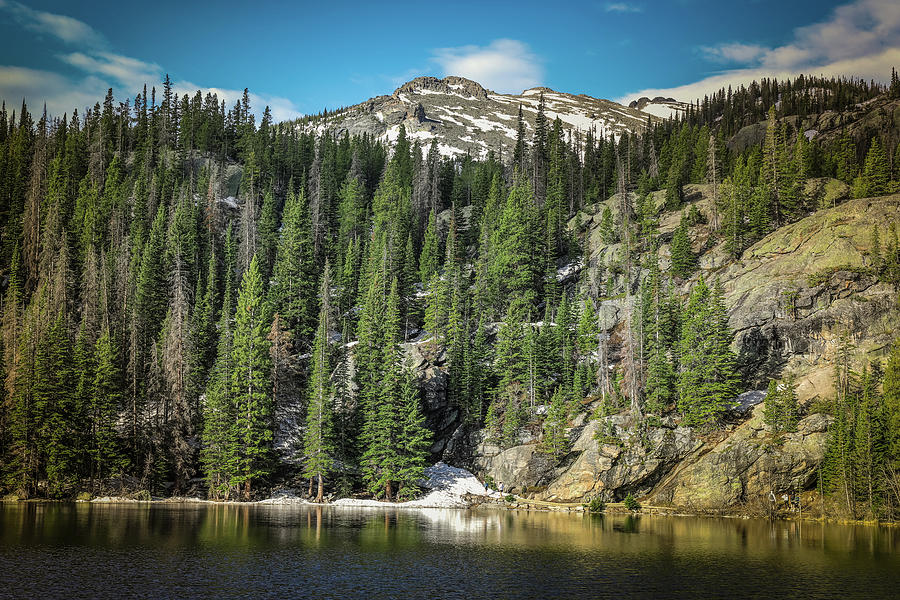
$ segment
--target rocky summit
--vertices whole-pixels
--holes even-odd
[[[397,140],[401,124],[405,126],[408,138],[419,141],[426,150],[434,141],[442,155],[450,157],[468,154],[474,158],[485,158],[490,150],[502,160],[509,160],[516,142],[518,112],[521,107],[527,139],[531,139],[541,99],[544,103],[544,113],[550,122],[558,117],[568,136],[576,133],[618,137],[623,131],[638,132],[667,115],[658,110],[659,104],[649,104],[646,111],[582,94],[575,95],[541,87],[525,90],[519,95],[496,93],[471,80],[454,76],[442,78],[418,77],[400,86],[389,96],[379,96],[341,110],[303,122],[301,126],[306,130],[346,132],[352,136],[366,134],[385,141]]]

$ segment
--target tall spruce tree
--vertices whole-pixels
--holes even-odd
[[[270,320],[263,293],[263,287],[258,259],[254,256],[242,279],[237,302],[232,352],[232,363],[231,394],[234,402],[236,451],[233,458],[235,465],[230,483],[239,489],[242,485],[244,499],[250,499],[253,482],[271,473],[271,444],[273,435],[271,425],[273,402],[271,394],[269,344],[267,333]]]
[[[332,439],[334,391],[330,382],[331,366],[331,351],[329,338],[332,326],[331,283],[330,264],[326,261],[320,289],[320,300],[319,323],[313,347],[312,366],[307,395],[307,409],[306,428],[304,434],[304,476],[317,482],[316,502],[322,502],[324,495],[324,477],[331,467],[334,451]]]

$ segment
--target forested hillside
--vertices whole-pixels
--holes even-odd
[[[257,123],[247,95],[231,109],[213,95],[176,97],[169,82],[120,103],[111,94],[84,114],[37,118],[26,105],[0,110],[0,270],[3,276],[2,337],[4,382],[0,426],[3,489],[23,497],[70,498],[79,493],[206,494],[215,499],[253,499],[279,481],[304,479],[312,496],[365,492],[387,500],[415,496],[436,432],[426,426],[421,380],[408,356],[410,342],[445,353],[453,429],[480,430],[500,447],[513,446],[524,430],[535,433],[542,452],[555,460],[568,452],[567,427],[590,404],[597,419],[624,412],[649,427],[670,418],[704,432],[717,432],[736,396],[761,375],[757,365],[739,360],[721,282],[697,276],[702,251],[722,242],[735,265],[753,244],[779,228],[847,199],[889,195],[900,188],[900,84],[895,73],[890,87],[853,80],[767,80],[705,99],[673,119],[607,138],[592,131],[573,136],[539,110],[530,136],[520,118],[511,158],[442,157],[437,147],[410,142],[402,123],[395,144],[273,121],[267,108]],[[900,499],[900,345],[884,364],[852,365],[849,339],[835,368],[836,398],[800,408],[788,377],[771,383],[765,421],[774,433],[792,432],[802,411],[819,410],[834,414],[832,441],[820,484],[853,514],[897,515]],[[900,286],[900,246],[895,222],[874,227],[869,277]],[[598,263],[587,232],[573,217],[597,205],[603,244],[614,250]],[[599,311],[601,301],[628,298],[627,327],[612,334]],[[700,211],[684,194],[687,184],[711,184],[711,210]],[[812,181],[845,187],[844,194],[813,194]],[[700,248],[691,229],[703,221],[711,232]],[[661,222],[680,218],[672,237],[660,235]],[[599,441],[617,433],[599,428]]]

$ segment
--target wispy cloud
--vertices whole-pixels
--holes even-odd
[[[745,64],[758,60],[770,50],[763,46],[755,44],[731,43],[724,43],[713,46],[703,46],[698,49],[706,59],[714,62],[729,63],[738,63]]]
[[[149,63],[138,59],[108,52],[98,52],[92,53],[74,52],[58,56],[62,61],[87,73],[116,82],[130,92],[137,92],[144,83],[154,83],[160,81],[163,71],[162,67],[154,63]]]
[[[4,98],[8,108],[18,108],[18,104],[25,98],[28,102],[30,111],[37,112],[44,103],[51,115],[71,114],[72,109],[77,107],[81,113],[86,106],[92,106],[100,98],[95,90],[103,89],[103,83],[90,78],[75,81],[58,73],[50,71],[14,66],[0,65],[0,98]]]
[[[543,82],[544,72],[542,59],[532,52],[528,45],[518,40],[506,39],[498,39],[485,46],[468,45],[460,47],[435,49],[432,57],[442,70],[444,75],[456,75],[472,79],[491,89],[502,92],[518,92],[538,85]]]
[[[700,50],[712,61],[743,64],[738,68],[718,73],[695,82],[671,88],[656,88],[641,90],[619,98],[619,102],[627,102],[640,97],[670,96],[687,101],[696,99],[729,85],[735,87],[763,77],[789,78],[803,73],[828,76],[852,76],[883,81],[889,77],[892,66],[900,65],[900,4],[895,0],[858,0],[836,8],[825,21],[795,29],[791,42],[771,49],[760,45],[728,43]]]
[[[624,2],[608,2],[604,5],[604,9],[606,12],[617,13],[639,13],[644,11],[643,7],[632,3]]]
[[[50,35],[68,44],[77,44],[98,47],[106,45],[106,40],[101,34],[87,24],[76,19],[66,16],[33,9],[15,1],[0,0],[0,8],[8,12],[17,23],[29,30],[37,33]]]
[[[63,64],[75,69],[74,74],[15,66],[0,65],[0,97],[10,102],[17,102],[22,98],[28,99],[30,105],[45,103],[50,114],[59,115],[93,105],[111,87],[120,98],[138,93],[145,83],[149,86],[158,85],[165,76],[165,69],[160,65],[114,52],[104,36],[86,23],[67,16],[36,10],[17,2],[0,0],[0,11],[7,13],[18,24],[28,30],[53,37],[74,50],[54,55]],[[276,121],[296,118],[301,114],[294,103],[286,98],[263,94],[251,93],[250,98],[254,112],[261,114],[267,105]],[[243,95],[241,90],[196,85],[187,81],[175,81],[174,90],[180,94],[192,94],[198,90],[214,93],[230,106]]]

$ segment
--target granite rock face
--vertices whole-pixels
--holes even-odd
[[[715,434],[701,435],[691,428],[676,426],[671,418],[654,427],[635,428],[630,415],[621,414],[590,421],[570,431],[571,447],[565,456],[557,460],[542,452],[536,439],[504,449],[482,439],[476,446],[472,466],[480,476],[503,482],[506,489],[530,498],[549,501],[572,503],[598,497],[605,501],[622,501],[629,493],[656,505],[678,506],[693,509],[722,509],[754,501],[765,501],[770,492],[777,494],[814,485],[825,450],[830,417],[820,414],[809,415],[800,421],[797,432],[773,435],[763,423],[764,404],[756,404],[744,421]]]
[[[717,509],[755,501],[765,502],[770,492],[777,495],[785,491],[809,488],[816,480],[818,468],[824,456],[829,418],[821,414],[810,415],[800,422],[796,433],[783,434],[783,440],[771,435],[763,424],[763,405],[758,405],[749,420],[742,424],[723,440],[685,463],[678,471],[654,489],[649,498],[652,503],[703,509]]]
[[[678,282],[678,292],[685,296],[699,277],[722,284],[736,351],[747,387],[764,389],[770,377],[795,376],[802,406],[810,408],[812,399],[831,397],[832,362],[840,336],[848,334],[858,349],[858,360],[878,358],[886,353],[900,323],[896,289],[872,275],[872,228],[878,226],[884,241],[890,223],[900,224],[900,196],[850,200],[778,229],[733,259],[712,235],[710,223],[714,222],[710,186],[687,185],[686,195],[708,221],[692,228],[691,236],[701,269],[691,280]],[[715,432],[700,432],[681,426],[670,416],[652,425],[637,426],[627,412],[597,420],[588,405],[568,430],[569,452],[558,458],[540,452],[539,439],[521,438],[514,447],[502,449],[483,439],[483,432],[460,432],[449,447],[480,475],[488,476],[532,498],[575,503],[596,496],[606,501],[620,500],[630,493],[653,504],[712,510],[768,500],[769,495],[815,486],[825,451],[830,417],[811,413],[801,420],[796,432],[775,435],[763,424],[764,392],[751,390],[739,396],[726,416],[727,424]],[[598,306],[598,318],[609,334],[609,359],[613,364],[622,358],[623,330],[634,308],[619,279]],[[582,287],[591,285],[593,272],[615,255],[616,245],[606,245],[598,233],[602,203],[573,218],[568,226],[580,229],[590,240],[580,278]],[[846,186],[832,180],[813,180],[808,186],[811,196],[836,204],[846,193]],[[681,218],[665,213],[660,220],[661,260],[664,269],[671,234]],[[615,207],[615,197],[606,202]]]

